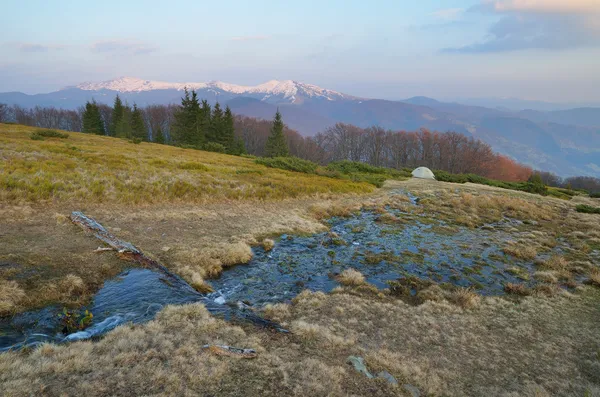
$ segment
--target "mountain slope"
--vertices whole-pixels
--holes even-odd
[[[0,102],[28,107],[39,105],[73,109],[83,105],[88,99],[111,105],[118,93],[126,103],[142,105],[179,103],[185,88],[196,90],[199,97],[213,103],[217,101],[227,104],[238,114],[270,120],[279,107],[288,126],[310,137],[339,121],[365,127],[376,125],[393,130],[416,130],[420,128],[442,131],[455,131],[479,138],[491,144],[495,150],[508,155],[535,168],[546,169],[564,176],[579,174],[600,175],[600,108],[585,108],[547,112],[537,111],[515,111],[443,102],[428,97],[415,97],[402,101],[366,99],[291,80],[273,80],[253,86],[238,85],[215,81],[204,83],[173,83],[125,77],[96,83],[84,83],[47,94],[28,95],[16,92],[0,93]]]

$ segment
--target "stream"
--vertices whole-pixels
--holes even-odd
[[[218,279],[209,280],[215,291],[205,296],[184,283],[172,283],[159,272],[140,268],[131,269],[106,282],[86,308],[94,314],[93,321],[85,330],[66,335],[62,334],[59,315],[63,307],[54,306],[18,314],[11,318],[0,318],[0,351],[34,346],[47,342],[61,343],[98,337],[119,325],[127,323],[143,323],[152,319],[166,305],[179,305],[195,302],[203,302],[211,313],[227,319],[237,317],[257,323],[268,323],[252,313],[251,307],[260,307],[267,303],[286,302],[305,289],[328,292],[339,285],[334,276],[351,267],[360,271],[368,282],[381,289],[388,286],[387,282],[411,275],[437,282],[473,288],[483,295],[501,295],[505,282],[532,284],[533,263],[506,257],[498,244],[511,239],[510,233],[504,230],[518,221],[507,219],[499,224],[485,228],[471,229],[446,225],[423,218],[400,224],[381,222],[381,215],[371,211],[363,211],[346,218],[333,218],[329,220],[330,231],[309,236],[281,235],[269,253],[260,247],[254,248],[254,257],[249,264],[226,269]],[[388,208],[388,212],[399,217],[407,214]],[[410,196],[413,206],[419,200]],[[520,272],[513,271],[516,265]]]

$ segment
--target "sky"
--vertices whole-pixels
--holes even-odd
[[[504,97],[572,103],[600,102],[600,0],[360,0],[278,1],[274,0],[184,1],[74,1],[2,0],[0,17],[0,92],[17,91],[28,93],[50,92],[86,81],[102,81],[124,76],[175,82],[199,82],[217,80],[231,83],[253,85],[273,79],[292,79],[363,97],[397,99],[420,95],[443,99],[449,98]]]

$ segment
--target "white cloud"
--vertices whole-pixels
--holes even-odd
[[[502,17],[489,27],[488,35],[483,40],[472,44],[457,48],[444,49],[443,52],[474,53],[501,52],[532,49],[553,50],[564,50],[569,49],[600,46],[600,0],[484,0],[477,6],[473,7],[468,11],[497,15]]]
[[[578,13],[582,14],[591,12],[600,13],[600,0],[495,0],[487,2],[492,4],[495,11],[500,12],[529,12],[562,13]]]

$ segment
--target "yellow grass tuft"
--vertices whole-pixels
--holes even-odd
[[[506,293],[524,296],[530,295],[531,291],[526,287],[526,285],[518,283],[507,283],[504,285],[504,289]]]
[[[534,247],[530,246],[519,245],[512,243],[503,248],[504,253],[515,257],[520,259],[529,260],[533,260],[537,255],[537,251]]]
[[[274,240],[270,239],[265,239],[262,241],[262,245],[265,251],[270,251],[274,248],[275,244]]]
[[[590,282],[594,285],[600,287],[600,269],[596,268],[597,269],[594,269],[590,272],[589,277]]]
[[[25,296],[25,292],[18,286],[17,282],[13,281],[9,281],[0,279],[0,316],[4,316],[12,313],[16,308],[19,303]]]
[[[357,286],[361,285],[365,283],[365,279],[362,273],[352,268],[348,268],[343,271],[337,278],[340,284],[347,286]]]
[[[458,288],[450,293],[449,300],[453,303],[461,307],[466,309],[470,309],[476,307],[480,304],[481,300],[480,295],[475,292],[471,289],[467,288]]]
[[[554,284],[558,282],[558,278],[555,272],[553,271],[536,271],[534,274],[534,278],[543,282],[548,283]]]
[[[248,263],[252,259],[253,255],[251,248],[248,244],[241,242],[237,242],[239,243],[232,244],[226,247],[227,248],[216,257],[218,258],[225,267],[240,264],[244,264]]]
[[[59,289],[61,293],[67,296],[79,295],[83,294],[86,290],[86,286],[82,278],[72,274],[69,274],[62,279],[61,279],[58,285]]]
[[[561,271],[559,270],[564,270],[568,267],[568,263],[564,256],[560,255],[554,255],[549,258],[545,260],[538,263],[538,265],[539,265],[546,268]]]
[[[285,320],[291,316],[290,306],[288,304],[280,303],[274,304],[267,304],[263,309],[263,313],[265,318],[276,321],[281,322]]]

